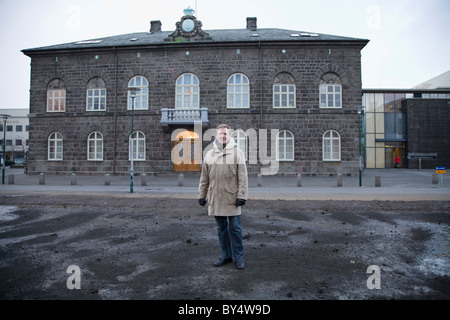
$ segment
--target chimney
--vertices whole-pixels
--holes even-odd
[[[155,20],[157,21],[151,21],[150,24],[151,25],[150,32],[151,34],[159,32],[161,32],[161,26],[162,24],[160,20]]]
[[[255,30],[257,30],[257,18],[255,17],[247,17],[247,30],[257,31]]]

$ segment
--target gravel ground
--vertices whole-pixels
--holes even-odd
[[[207,209],[199,206],[194,198],[155,197],[110,195],[68,194],[55,197],[43,194],[27,195],[3,195],[0,201],[0,300],[96,299],[179,300],[340,300],[399,299],[438,300],[450,298],[450,201],[409,201],[249,200],[243,208],[244,257],[246,265],[245,270],[238,270],[231,264],[218,268],[211,266],[220,254],[214,219],[207,216]],[[79,267],[80,273],[67,270],[71,266]],[[379,268],[379,276],[370,269],[370,265]],[[380,288],[368,288],[378,283]],[[78,284],[80,288],[68,289]]]

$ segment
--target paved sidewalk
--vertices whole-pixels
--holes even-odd
[[[362,186],[359,186],[359,176],[342,176],[342,186],[338,186],[337,176],[301,176],[301,187],[297,186],[297,176],[263,176],[259,187],[256,175],[249,175],[249,199],[284,200],[393,200],[416,201],[432,200],[441,201],[450,201],[450,174],[439,175],[438,184],[432,184],[432,175],[435,170],[427,169],[420,170],[406,169],[365,169],[362,176]],[[181,186],[179,174],[147,176],[145,185],[141,184],[142,176],[135,176],[134,181],[133,193],[130,192],[130,176],[109,176],[110,184],[105,186],[105,176],[77,176],[74,182],[72,175],[45,175],[45,185],[39,185],[39,175],[25,175],[22,169],[5,168],[5,184],[0,184],[0,195],[47,194],[83,194],[104,196],[155,197],[196,198],[200,173],[191,173],[183,175]],[[381,187],[375,187],[375,176],[381,177]],[[10,184],[10,175],[14,175],[14,183]]]

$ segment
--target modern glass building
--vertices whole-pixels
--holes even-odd
[[[437,89],[433,90],[425,89],[363,89],[363,101],[364,117],[363,124],[364,168],[379,168],[408,167],[408,160],[412,158],[408,152],[408,130],[407,101],[410,99],[450,99],[450,89]],[[431,153],[429,154],[423,154],[423,157],[432,157]],[[449,137],[441,137],[446,140]]]

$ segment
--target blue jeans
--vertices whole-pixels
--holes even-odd
[[[241,219],[240,214],[236,216],[215,216],[216,222],[217,224],[218,236],[221,248],[221,255],[223,259],[226,259],[234,257],[235,262],[242,261],[243,257],[242,230],[241,223]]]

